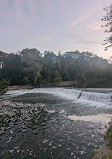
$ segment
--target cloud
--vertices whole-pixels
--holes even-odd
[[[85,16],[81,16],[73,21],[71,24],[71,27],[73,27],[79,23],[83,22],[87,17],[86,14]]]
[[[36,35],[30,39],[34,40],[38,40],[41,41],[48,42],[52,41],[52,37],[51,36],[47,36],[43,37],[39,35]]]
[[[72,22],[70,25],[72,28],[78,24],[84,21],[88,18],[95,13],[95,8],[92,8],[92,10],[88,10],[87,12],[83,14],[73,21]]]
[[[102,30],[101,23],[102,22],[94,22],[96,23],[89,24],[87,27],[88,29],[97,31]]]
[[[42,39],[46,42],[48,42],[52,41],[52,38],[50,36],[47,36]]]

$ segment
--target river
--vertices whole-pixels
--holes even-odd
[[[105,125],[111,120],[112,112],[112,92],[110,91],[87,91],[77,90],[73,88],[34,88],[36,89],[20,90],[14,90],[6,92],[6,94],[0,96],[0,158],[3,159],[67,159],[86,159],[88,153],[95,149],[99,149],[99,147],[103,142],[103,135],[105,131]]]

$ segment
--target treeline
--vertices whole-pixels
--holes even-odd
[[[45,51],[43,56],[37,49],[29,49],[27,48],[16,54],[10,53],[12,54],[8,54],[1,52],[0,53],[0,57],[3,64],[4,65],[2,69],[0,69],[0,83],[4,81],[5,79],[5,82],[10,82],[10,85],[26,85],[28,84],[36,86],[43,84],[55,83],[63,81],[75,81],[75,87],[112,87],[112,64],[109,64],[108,61],[93,54],[89,52],[82,52],[80,53],[79,51],[67,52],[62,55],[61,55],[60,51],[58,55],[57,55],[52,52],[48,51]]]

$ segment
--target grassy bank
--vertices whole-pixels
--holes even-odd
[[[99,150],[95,149],[94,150],[94,151],[90,153],[92,154],[89,154],[87,158],[90,159],[112,159],[112,120],[108,123],[108,126],[104,127],[108,129],[107,130],[104,136],[104,143]]]

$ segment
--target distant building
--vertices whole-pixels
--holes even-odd
[[[3,67],[3,62],[0,62],[0,69],[4,68]]]

